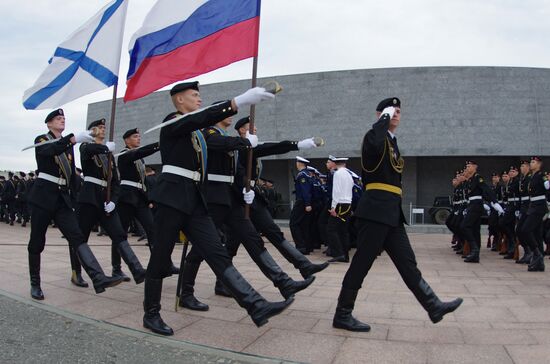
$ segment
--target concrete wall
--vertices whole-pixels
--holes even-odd
[[[323,136],[326,141],[326,147],[302,153],[307,158],[325,158],[328,153],[353,157],[358,156],[362,137],[374,121],[374,107],[384,97],[397,96],[402,99],[402,124],[398,131],[400,149],[405,156],[499,156],[539,154],[550,155],[550,144],[544,138],[550,134],[550,70],[526,68],[484,67],[427,67],[340,71],[275,77],[285,89],[274,102],[262,103],[257,109],[259,135],[262,140],[298,139],[314,135]],[[117,125],[115,135],[118,141],[124,131],[132,127],[148,128],[161,122],[165,115],[173,110],[167,91],[161,91],[127,104],[117,103]],[[201,86],[205,106],[215,101],[230,98],[247,89],[250,81],[245,80]],[[88,121],[103,117],[109,118],[111,101],[89,104]],[[159,137],[157,132],[145,137],[146,142]],[[294,158],[294,154],[288,154],[274,159]],[[241,112],[236,118],[246,116],[246,112]]]
[[[359,151],[362,138],[375,120],[375,106],[383,97],[398,96],[402,101],[402,123],[397,132],[400,148],[406,162],[403,178],[404,192],[404,204],[431,205],[435,196],[449,194],[453,172],[462,166],[467,157],[479,160],[481,174],[489,178],[492,171],[508,168],[510,163],[517,163],[519,158],[510,156],[550,155],[550,142],[546,139],[550,133],[550,69],[491,67],[419,67],[405,68],[354,70],[282,76],[276,77],[285,90],[273,101],[257,106],[257,126],[260,140],[296,140],[311,136],[322,136],[326,141],[325,147],[299,152],[303,156],[313,161],[314,166],[323,171],[328,154],[351,157],[350,167],[360,175]],[[125,130],[135,127],[145,130],[161,122],[165,115],[173,111],[168,92],[163,90],[127,104],[117,102],[117,120],[114,139],[121,145],[121,136]],[[264,176],[275,180],[278,189],[289,202],[293,190],[294,158],[297,152],[271,157],[271,162],[265,162]],[[231,98],[249,88],[249,80],[200,86],[204,106],[219,100]],[[88,105],[88,121],[110,116],[110,100]],[[144,136],[143,143],[149,143],[158,140],[158,131]],[[157,154],[147,159],[148,164],[159,164],[161,157]],[[235,120],[247,115],[246,110],[236,115]]]

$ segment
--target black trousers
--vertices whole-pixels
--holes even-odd
[[[145,231],[150,247],[154,246],[154,239],[155,235],[154,232],[153,215],[151,210],[147,205],[136,207],[132,205],[121,202],[122,203],[117,204],[117,209],[122,227],[126,233],[133,219],[137,219]],[[113,266],[119,266],[121,263],[121,259],[120,255],[114,246],[112,248],[112,262]]]
[[[208,204],[208,212],[211,217],[219,234],[226,229],[231,238],[226,241],[226,248],[230,257],[235,256],[241,243],[242,243],[252,259],[256,262],[260,262],[260,256],[265,250],[264,243],[260,235],[250,220],[244,217],[244,207],[240,205],[235,205],[231,206],[215,204]],[[201,252],[193,246],[187,258],[189,262],[201,263],[202,259]]]
[[[458,234],[456,232],[455,226],[453,224],[453,219],[458,215],[455,215],[456,210],[455,212],[454,208],[451,213],[448,217],[445,222],[445,224],[449,230],[450,231],[454,234]]]
[[[481,247],[481,235],[480,231],[481,225],[481,217],[483,213],[483,206],[481,202],[476,202],[468,205],[467,209],[467,213],[464,217],[462,224],[462,229],[465,240],[471,244],[475,243],[478,249]]]
[[[5,221],[9,220],[8,219],[7,212],[7,206],[4,202],[0,201],[0,218]]]
[[[324,207],[323,205],[314,205],[311,214],[311,220],[309,225],[310,227],[309,233],[310,249],[320,249],[322,240],[321,237],[321,233],[319,229],[318,221]]]
[[[495,236],[495,238],[497,238],[500,231],[499,224],[499,218],[498,214],[495,210],[491,209],[488,220],[488,230],[489,236]]]
[[[318,231],[319,231],[321,239],[321,243],[328,245],[327,234],[327,230],[326,232],[328,221],[328,219],[330,215],[328,211],[330,208],[330,203],[325,203],[319,214],[319,216],[317,222]]]
[[[329,216],[327,227],[327,233],[328,241],[331,253],[332,256],[337,257],[347,255],[349,250],[349,220],[351,213],[351,204],[338,204],[335,209],[338,216]]]
[[[112,251],[116,251],[116,245],[128,239],[126,232],[123,228],[118,213],[116,209],[107,215],[105,211],[96,207],[95,205],[81,203],[78,207],[78,223],[87,242],[90,234],[96,224],[99,224],[105,231],[110,238],[112,243]],[[121,264],[120,260],[120,256],[117,251],[118,262],[111,261],[113,266]]]
[[[520,244],[524,247],[524,248],[529,246],[527,242],[528,238],[524,233],[524,225],[526,221],[527,217],[528,203],[522,202],[520,208],[520,214],[519,219],[516,226],[516,234]]]
[[[77,216],[73,209],[67,206],[61,196],[57,201],[53,211],[49,211],[35,205],[32,206],[32,216],[31,233],[27,251],[31,254],[40,254],[44,249],[46,241],[46,232],[52,220],[53,220],[63,235],[68,241],[71,248],[75,250],[86,240],[79,227]]]
[[[461,240],[465,240],[464,233],[462,226],[462,223],[464,219],[463,210],[464,209],[458,209],[456,215],[453,215],[452,221],[451,223],[454,233],[457,234],[458,238]]]
[[[160,279],[170,276],[172,264],[171,256],[174,248],[175,242],[179,240],[179,232],[182,231],[193,244],[192,252],[194,249],[200,256],[204,258],[217,277],[221,277],[226,268],[233,265],[226,249],[221,243],[220,236],[212,219],[202,205],[199,205],[192,214],[186,214],[178,210],[162,204],[158,204],[156,213],[154,217],[155,235],[155,243],[151,253],[151,257],[147,269],[147,278]]]
[[[504,215],[499,218],[499,227],[500,231],[504,234],[507,240],[507,253],[513,253],[515,248],[515,241],[516,237],[515,226],[516,219],[515,214],[515,209],[511,207],[507,207],[505,211]]]
[[[372,265],[380,252],[385,250],[397,269],[408,288],[412,290],[417,287],[422,277],[421,273],[418,269],[415,256],[406,233],[405,228],[402,224],[397,227],[393,227],[380,223],[368,220],[358,218],[356,223],[358,232],[357,246],[357,250],[346,273],[342,284],[343,288],[354,290],[359,290]]]
[[[11,200],[6,203],[7,207],[7,214],[9,218],[8,220],[11,222],[15,221],[16,217],[16,210],[17,212],[16,206],[16,202],[15,200]]]
[[[312,248],[310,242],[310,226],[312,219],[312,212],[305,212],[305,203],[301,200],[297,200],[291,212],[290,217],[289,225],[294,242],[295,242],[296,248],[302,251],[310,251]]]
[[[543,223],[542,219],[546,213],[542,211],[540,212],[537,211],[526,215],[527,215],[523,224],[521,228],[518,232],[523,237],[524,243],[533,250],[538,248],[541,253],[544,251],[543,246]]]
[[[250,206],[250,219],[257,231],[261,233],[279,250],[280,244],[286,240],[283,233],[277,224],[273,220],[272,216],[269,211],[269,208],[263,202],[259,201],[254,201]]]

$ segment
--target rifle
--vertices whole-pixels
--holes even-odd
[[[183,250],[180,265],[180,270],[178,276],[177,286],[176,290],[175,311],[177,313],[178,309],[181,297],[181,293],[183,284],[183,276],[185,261],[187,253],[189,242],[189,241],[185,235],[181,231],[180,234],[180,240],[183,244]]]

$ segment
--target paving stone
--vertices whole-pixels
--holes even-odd
[[[244,350],[247,353],[279,358],[307,363],[331,363],[338,352],[341,352],[340,348],[345,339],[344,337],[329,335],[324,335],[298,332],[286,330],[271,329]]]
[[[426,363],[429,355],[429,351],[426,344],[379,341],[377,340],[364,340],[353,338],[347,338],[340,350],[334,361],[335,364],[364,363],[406,363],[411,364],[422,363]]]
[[[213,346],[236,351],[242,351],[248,346],[264,334],[268,329],[265,327],[258,328],[254,326],[225,321],[208,319],[202,319],[175,332],[173,338],[188,341],[195,343]]]
[[[422,343],[460,344],[464,344],[465,342],[462,333],[458,328],[440,327],[405,327],[394,326],[390,327],[387,341],[400,341]]]
[[[550,354],[550,346],[546,345],[507,345],[506,349],[513,360],[515,364],[547,363],[549,362]]]
[[[515,329],[515,330],[502,329],[462,328],[462,332],[464,336],[466,344],[479,345],[496,345],[519,344],[531,344],[536,342],[536,339],[526,330]]]
[[[452,345],[441,344],[437,345],[427,345],[428,355],[427,363],[440,364],[440,363],[449,364],[453,363],[460,364],[477,364],[481,363],[488,364],[512,364],[514,363],[506,351],[503,346],[490,346],[468,345]]]

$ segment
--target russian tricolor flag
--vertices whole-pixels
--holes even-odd
[[[260,15],[260,0],[158,0],[145,19],[143,26],[135,33],[130,43],[130,64],[127,80],[127,88],[124,100],[128,101],[142,97],[172,83],[200,75],[244,59],[257,56]]]

